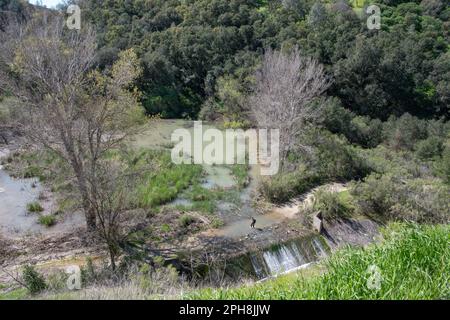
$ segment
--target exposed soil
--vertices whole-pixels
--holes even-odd
[[[29,264],[36,265],[38,269],[45,273],[50,273],[51,271],[75,264],[80,265],[85,263],[87,257],[103,256],[103,251],[102,246],[90,239],[82,229],[64,235],[58,236],[33,236],[25,238],[12,240],[4,238],[0,239],[0,283],[13,283],[12,275],[17,275],[23,266]]]

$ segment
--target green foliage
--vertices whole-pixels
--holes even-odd
[[[360,115],[386,119],[391,115],[400,115],[405,112],[423,116],[448,113],[448,76],[450,69],[448,62],[448,35],[444,29],[450,15],[441,0],[424,0],[421,4],[386,1],[381,5],[383,14],[382,30],[375,33],[366,28],[366,15],[357,16],[350,7],[337,4],[324,5],[315,1],[272,1],[268,3],[251,0],[208,0],[186,1],[170,0],[114,2],[90,0],[82,3],[86,18],[97,27],[100,49],[99,66],[103,68],[111,65],[120,50],[132,47],[138,52],[145,69],[140,82],[144,105],[149,113],[160,114],[164,117],[195,117],[201,109],[204,119],[224,115],[233,121],[242,116],[242,98],[247,93],[251,78],[261,54],[266,47],[279,48],[299,45],[305,54],[313,56],[326,66],[335,81],[329,93],[339,98],[346,107]]]
[[[339,194],[322,190],[319,189],[314,195],[315,197],[313,207],[314,211],[320,211],[323,217],[324,218],[329,220],[348,217],[351,213],[351,209],[348,203],[344,202],[344,201]]]
[[[40,177],[40,180],[43,180],[43,170],[40,168],[34,165],[30,165],[25,169],[23,174],[24,178],[29,178]]]
[[[370,173],[371,169],[363,158],[358,153],[356,149],[352,147],[344,140],[338,138],[338,137],[323,132],[317,136],[317,140],[315,143],[317,146],[317,156],[313,159],[314,167],[320,176],[328,180],[343,180],[360,179]]]
[[[185,228],[189,226],[190,225],[195,222],[195,218],[191,217],[193,216],[188,215],[184,214],[186,215],[182,215],[179,219],[179,222],[180,226]]]
[[[30,265],[26,265],[23,269],[22,273],[22,277],[24,284],[28,290],[30,294],[37,294],[43,291],[47,288],[47,285],[43,276],[36,271],[34,267]]]
[[[149,172],[141,181],[137,188],[137,199],[139,206],[146,207],[154,207],[171,201],[175,199],[177,195],[194,183],[198,182],[203,172],[201,166],[197,165],[176,165],[172,164],[169,153],[165,152],[161,153],[153,152],[148,152],[143,157],[157,158],[160,165],[159,169],[153,172]],[[139,167],[139,163],[135,163],[135,168]],[[139,162],[144,160],[135,160]]]
[[[282,203],[291,200],[292,198],[305,192],[322,182],[321,177],[314,173],[309,172],[305,170],[298,170],[298,171],[286,173],[280,173],[270,178],[262,180],[258,190],[269,200],[274,203]]]
[[[67,171],[67,165],[56,155],[48,150],[42,151],[37,151],[33,149],[14,153],[8,160],[8,169],[14,176],[22,178],[37,178],[41,181],[46,181],[50,180],[55,182],[58,176],[61,178],[61,173]],[[67,183],[67,179],[62,178],[61,180]]]
[[[331,99],[326,105],[324,109],[324,125],[330,132],[344,135],[349,142],[365,147],[373,148],[382,142],[383,134],[383,126],[381,121],[377,119],[372,119],[366,116],[358,116],[353,112],[342,107],[336,99]]]
[[[163,233],[167,233],[171,231],[171,226],[168,224],[164,224],[161,226],[161,230]]]
[[[236,164],[230,166],[233,175],[236,180],[239,187],[242,188],[246,187],[249,183],[250,182],[249,171],[249,165],[245,164]]]
[[[223,123],[223,127],[226,129],[243,129],[245,130],[251,127],[251,125],[249,121],[248,120],[244,120],[240,121],[234,120],[236,121],[226,121]]]
[[[434,169],[435,173],[439,176],[448,184],[450,184],[450,146],[448,145],[447,145],[444,150],[441,158],[439,158],[436,162]]]
[[[28,292],[26,288],[20,288],[4,293],[0,293],[0,301],[3,300],[16,300],[25,299],[28,294]]]
[[[87,257],[85,266],[81,267],[81,276],[84,287],[85,286],[89,284],[94,283],[98,276],[95,266],[91,257]]]
[[[354,197],[359,212],[363,214],[373,215],[383,220],[410,221],[414,221],[422,223],[448,223],[450,220],[450,209],[448,201],[449,187],[432,180],[409,180],[397,175],[385,174],[387,175],[372,174],[363,181],[357,182],[351,192]]]
[[[39,213],[44,211],[44,208],[39,204],[41,203],[36,202],[32,202],[27,204],[27,211],[31,213]]]
[[[416,155],[422,160],[429,160],[441,156],[444,148],[443,140],[438,137],[430,137],[426,139],[418,142],[415,147],[416,151]]]
[[[426,121],[421,120],[412,116],[409,114],[405,114],[398,118],[392,117],[385,123],[384,128],[384,136],[386,137],[386,141],[389,146],[395,150],[413,150],[415,143],[427,137],[427,125]]]
[[[213,214],[216,208],[216,206],[213,200],[206,200],[202,201],[197,201],[192,205],[192,209],[196,211],[212,214]]]
[[[333,255],[325,262],[326,272],[322,275],[312,275],[306,278],[300,274],[292,274],[280,277],[276,279],[252,285],[235,288],[205,289],[188,294],[186,298],[191,299],[235,299],[256,300],[285,299],[289,300],[306,299],[356,300],[369,299],[404,300],[413,299],[448,299],[448,290],[450,254],[448,243],[450,229],[449,225],[427,226],[412,225],[392,225],[386,230],[383,242],[363,249],[350,248],[344,249]],[[380,283],[379,290],[369,287],[368,283],[373,273],[373,265],[378,269],[380,276]]]
[[[215,96],[206,100],[200,112],[199,117],[204,120],[229,119],[224,122],[224,128],[237,129],[242,128],[244,129],[250,126],[250,122],[246,119],[248,111],[246,107],[245,95],[242,91],[250,85],[244,82],[240,82],[237,78],[226,77],[218,78],[215,90]]]
[[[281,203],[289,200],[296,196],[306,192],[319,184],[334,181],[345,181],[363,178],[373,170],[364,157],[361,156],[358,149],[349,145],[346,140],[323,130],[314,130],[303,141],[312,146],[312,151],[308,153],[304,154],[291,153],[288,166],[294,166],[294,170],[287,169],[272,177],[263,180],[260,187],[260,192],[269,200],[276,203]]]
[[[38,219],[38,223],[47,227],[50,227],[56,224],[56,217],[53,215],[41,215]]]

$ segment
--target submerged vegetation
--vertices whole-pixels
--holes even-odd
[[[143,176],[140,184],[137,188],[138,204],[145,207],[153,207],[164,204],[174,200],[179,194],[193,184],[198,184],[203,174],[203,170],[201,166],[197,165],[174,165],[171,161],[169,152],[157,153],[155,157],[148,151],[137,155],[132,168],[138,170],[142,162],[150,163],[149,158],[157,159],[156,170],[153,172],[150,171]]]
[[[50,227],[56,224],[56,217],[53,215],[43,215],[38,218],[38,220],[39,224],[43,225],[47,227]]]
[[[44,209],[38,202],[32,202],[28,204],[27,203],[27,208],[28,212],[33,213],[39,213],[45,210]]]

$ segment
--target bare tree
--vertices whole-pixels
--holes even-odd
[[[130,191],[139,173],[126,173],[126,169],[121,167],[121,163],[113,160],[103,160],[99,167],[99,171],[96,176],[89,177],[89,184],[94,186],[90,200],[91,207],[95,213],[98,221],[97,226],[98,234],[105,244],[109,254],[110,264],[113,271],[116,269],[116,260],[121,251],[122,247],[133,228],[145,219],[145,214],[140,210],[130,210]]]
[[[295,147],[301,147],[299,136],[304,133],[308,124],[316,119],[320,114],[319,109],[313,102],[320,98],[329,86],[330,82],[325,73],[323,66],[313,59],[302,56],[298,48],[294,48],[289,53],[268,49],[264,55],[262,65],[256,75],[256,82],[253,93],[249,99],[249,105],[260,128],[276,128],[280,130],[280,159],[282,166],[285,161],[289,151]]]
[[[24,25],[18,24],[10,25],[7,31],[0,33],[0,84],[4,90],[12,93],[21,104],[19,128],[30,141],[52,151],[64,160],[72,170],[85,216],[88,230],[93,231],[96,227],[97,219],[93,196],[96,192],[100,164],[106,153],[120,144],[131,132],[133,117],[141,112],[138,106],[136,94],[129,90],[134,80],[141,72],[136,55],[131,50],[123,52],[119,60],[107,74],[91,70],[94,61],[96,45],[94,32],[87,25],[79,32],[66,30],[62,16],[43,14]]]

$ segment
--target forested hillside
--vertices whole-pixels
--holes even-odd
[[[325,2],[306,0],[265,1],[261,0],[169,0],[139,1],[86,0],[83,4],[90,20],[97,27],[101,52],[98,62],[100,66],[110,65],[117,57],[118,51],[131,47],[135,47],[145,68],[140,85],[144,93],[143,103],[148,113],[161,113],[164,117],[197,116],[203,105],[203,114],[226,113],[228,117],[239,117],[240,97],[248,92],[249,78],[264,49],[270,47],[276,49],[297,46],[306,54],[313,56],[325,65],[334,82],[327,94],[338,97],[343,106],[359,114],[385,119],[390,115],[399,115],[406,112],[423,117],[448,115],[450,70],[450,59],[448,51],[448,31],[450,12],[447,0],[406,1],[385,0],[379,1],[382,14],[381,30],[368,30],[362,11],[343,1]]]

